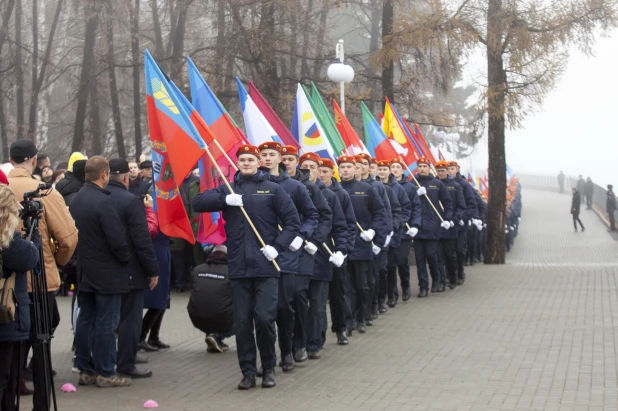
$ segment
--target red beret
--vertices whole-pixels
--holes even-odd
[[[394,159],[390,161],[391,167],[394,164],[399,164],[403,167],[401,168],[406,168],[406,166],[401,159],[397,158]]]
[[[237,158],[238,157],[243,154],[250,154],[255,155],[259,160],[259,151],[258,147],[252,145],[246,144],[245,145],[241,145],[238,149],[236,153]]]
[[[448,164],[449,167],[459,167],[458,163],[455,161],[450,161]]]
[[[311,152],[305,152],[299,159],[299,163],[302,163],[307,160],[313,161],[319,165],[320,159],[319,155],[315,153]]]
[[[343,163],[349,163],[356,164],[356,157],[354,156],[342,156],[338,158],[337,163],[339,165]]]
[[[378,167],[390,167],[391,163],[391,161],[387,160],[378,160],[377,163]]]
[[[282,147],[280,143],[276,142],[266,142],[264,143],[263,143],[258,147],[260,151],[267,149],[271,149],[277,151],[281,153]]]
[[[425,164],[430,165],[431,163],[429,159],[425,157],[422,157],[417,160],[418,165],[419,164]]]
[[[371,156],[368,154],[364,153],[360,153],[355,156],[357,162],[362,163],[363,160],[367,160],[370,164],[371,162]]]
[[[281,151],[283,155],[293,155],[298,157],[298,150],[296,147],[289,145],[284,145]]]
[[[446,169],[449,167],[450,163],[451,162],[443,161],[439,161],[435,164],[435,168],[438,169]]]
[[[9,184],[8,178],[2,170],[0,170],[0,183],[8,186]]]
[[[373,158],[373,156],[370,161],[370,164],[378,164],[378,162],[377,158]]]
[[[323,167],[327,167],[333,169],[334,169],[335,165],[335,164],[331,159],[327,158],[320,158],[319,161],[319,166]]]

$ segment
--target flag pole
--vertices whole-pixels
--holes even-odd
[[[263,240],[243,206],[240,207],[243,214],[259,241],[262,247],[267,247]],[[204,150],[207,154],[209,158],[216,168],[218,172],[221,176],[225,176],[224,175],[217,162],[214,158],[207,145],[204,148]],[[232,188],[227,179],[223,178],[224,182],[231,194],[236,194]],[[270,260],[278,272],[280,268],[275,260],[276,259]]]
[[[410,173],[413,179],[419,188],[421,187],[420,183],[418,181],[415,177],[413,173],[408,166],[403,160],[401,156],[399,156],[399,160],[404,164],[405,164],[407,169]],[[441,221],[444,222],[443,218],[438,211],[431,200],[427,195],[426,197],[429,203]],[[444,210],[444,207],[440,204],[443,210]]]

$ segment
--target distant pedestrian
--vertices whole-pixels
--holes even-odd
[[[559,193],[563,193],[564,192],[564,188],[565,176],[562,170],[561,170],[558,176],[559,189]]]
[[[577,223],[579,223],[582,232],[584,232],[585,228],[579,218],[581,202],[581,194],[576,188],[572,188],[573,196],[571,209],[571,213],[573,217],[573,222],[576,233],[577,231]]]
[[[585,183],[584,189],[584,193],[586,204],[586,209],[591,210],[592,208],[594,185],[590,177],[588,177]]]
[[[580,200],[583,205],[584,201],[584,198],[581,194],[584,193],[586,183],[582,175],[579,175],[579,179],[578,179],[576,187],[578,192],[580,193],[580,199]]]
[[[609,217],[610,225],[610,231],[617,231],[615,224],[614,213],[617,208],[616,196],[613,191],[613,185],[607,185],[607,198],[606,209],[608,213]]]

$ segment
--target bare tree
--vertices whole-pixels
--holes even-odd
[[[22,1],[17,1],[15,12],[15,61],[14,59],[16,82],[16,125],[17,131],[16,135],[17,139],[23,138],[24,134],[24,78],[22,56]]]
[[[139,25],[139,6],[140,0],[135,0],[134,7],[130,7],[131,29],[131,50],[133,67],[132,68],[133,92],[133,108],[134,130],[135,156],[138,160],[142,153],[141,109],[141,101],[140,68],[139,64],[141,60],[140,58]],[[161,34],[159,27],[156,37],[156,51],[158,56],[163,53]],[[153,7],[153,21],[158,22],[158,15],[156,9],[156,0],[150,0]],[[155,25],[155,33],[157,33],[157,25]]]
[[[126,153],[124,137],[122,126],[121,110],[117,84],[115,59],[114,58],[114,31],[113,27],[114,21],[114,10],[111,0],[106,0],[106,19],[107,59],[108,67],[107,71],[108,73],[111,101],[111,105],[113,117],[115,138],[116,139],[118,154],[120,158],[126,158]]]

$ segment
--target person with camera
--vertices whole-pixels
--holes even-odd
[[[19,368],[23,363],[23,357],[24,353],[23,342],[29,339],[30,331],[30,318],[27,271],[32,270],[38,262],[39,254],[33,243],[21,238],[20,234],[16,229],[19,223],[18,205],[15,197],[11,190],[5,185],[0,185],[0,245],[2,249],[0,256],[2,263],[2,276],[0,280],[0,410],[16,410],[16,395],[19,383]]]
[[[78,289],[78,301],[80,309],[75,332],[75,341],[77,366],[80,372],[79,384],[106,387],[127,386],[131,384],[131,379],[116,374],[116,337],[114,332],[118,327],[120,316],[122,294],[130,292],[128,269],[132,256],[130,252],[124,226],[109,192],[106,188],[110,178],[110,167],[108,161],[100,156],[94,156],[87,161],[85,169],[86,173],[86,183],[74,198],[71,204],[70,211],[80,232],[80,241],[78,245],[78,275],[80,279]]]
[[[42,213],[38,224],[44,260],[43,268],[46,277],[49,320],[52,334],[60,322],[60,318],[55,295],[61,284],[58,266],[64,266],[70,259],[77,245],[78,233],[74,222],[67,208],[63,197],[55,190],[50,188],[40,199],[42,206]],[[37,165],[37,148],[31,140],[21,139],[11,143],[9,154],[11,163],[14,167],[8,174],[9,187],[17,199],[23,199],[24,193],[37,190],[41,183],[33,177],[33,172]],[[37,341],[33,341],[33,357],[32,361],[34,389],[34,410],[48,409],[49,399],[45,393],[50,392],[45,382],[46,371],[42,362],[44,346]],[[31,279],[29,279],[28,292],[32,293]],[[23,226],[20,221],[19,227],[20,231]]]
[[[123,223],[129,250],[131,254],[131,261],[126,269],[129,280],[130,292],[122,294],[118,339],[117,372],[132,378],[147,378],[152,376],[152,370],[141,370],[136,367],[136,359],[142,323],[142,315],[144,304],[144,289],[155,289],[158,282],[159,274],[159,269],[148,227],[145,206],[140,199],[128,191],[129,183],[129,166],[126,160],[118,158],[114,158],[109,161],[110,171],[110,179],[107,189],[110,193],[110,198],[114,204]],[[147,194],[144,203],[152,204],[152,198]]]

